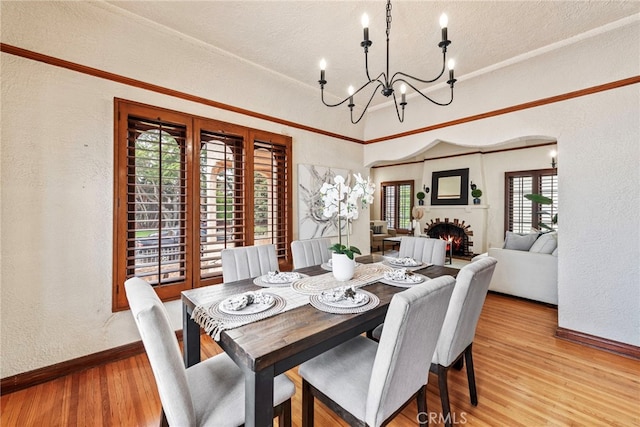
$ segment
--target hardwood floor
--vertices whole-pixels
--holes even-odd
[[[640,361],[635,360],[554,338],[557,321],[556,309],[499,295],[489,294],[478,327],[473,347],[479,403],[476,408],[470,405],[465,371],[450,370],[449,387],[452,410],[457,425],[482,426],[615,426],[640,426]],[[27,389],[2,396],[0,426],[158,426],[160,405],[153,377],[145,353],[137,356],[94,368]],[[428,406],[433,425],[443,425],[438,421],[440,405],[436,376],[430,375],[428,391]],[[316,402],[316,426],[347,426],[335,415]],[[298,386],[292,405],[294,426],[301,425],[301,381],[295,369],[287,373]],[[412,403],[392,422],[391,426],[416,426],[417,408]],[[207,336],[202,336],[203,359],[219,352],[217,345]]]

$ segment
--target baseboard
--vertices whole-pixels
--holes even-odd
[[[600,337],[564,328],[558,327],[556,330],[555,336],[562,339],[613,353],[634,359],[640,360],[640,347],[607,339]]]
[[[508,294],[502,292],[491,290],[487,292],[497,295],[509,298],[533,303],[546,306],[550,308],[552,308],[557,309],[557,305],[550,303],[535,300],[527,298],[514,295]]]
[[[4,395],[62,377],[71,374],[105,364],[137,355],[145,352],[144,347],[141,341],[137,341],[132,343],[84,356],[34,370],[0,379],[0,395]],[[182,340],[182,329],[176,332],[178,340]]]

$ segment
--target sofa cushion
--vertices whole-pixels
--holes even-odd
[[[520,234],[508,231],[507,230],[505,238],[505,242],[503,248],[507,249],[524,251],[528,251],[534,243],[538,237],[538,234],[531,233],[525,234]]]
[[[540,236],[533,244],[529,250],[529,252],[534,252],[546,254],[552,254],[557,247],[557,232],[551,232],[540,235]]]

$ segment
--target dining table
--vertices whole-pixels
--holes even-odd
[[[310,304],[305,304],[293,309],[241,326],[219,332],[216,342],[240,368],[245,376],[245,426],[273,426],[273,386],[275,377],[328,350],[363,333],[370,331],[383,322],[392,297],[407,288],[392,286],[376,281],[361,288],[379,298],[379,303],[373,308],[354,314],[335,314],[319,310]],[[183,314],[184,363],[188,367],[200,362],[200,344],[201,326],[192,318],[194,310],[206,301],[220,301],[241,293],[269,289],[255,285],[253,278],[182,291]],[[456,276],[459,270],[449,267],[432,265],[415,272],[431,278],[447,275]],[[320,265],[294,270],[310,277],[327,273]],[[376,254],[357,257],[356,262],[366,264],[381,262],[386,258]],[[336,287],[341,285],[336,280]]]

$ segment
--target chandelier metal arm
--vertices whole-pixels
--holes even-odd
[[[331,104],[327,103],[324,99],[324,89],[325,88],[321,87],[321,99],[324,105],[328,107],[334,107],[339,106],[343,104],[349,100],[349,97],[346,98],[339,102],[335,104]]]
[[[355,122],[353,119],[353,110],[354,104],[349,105],[350,109],[351,119],[352,124],[356,124],[360,122],[367,110],[371,102],[377,91],[383,84],[379,82],[379,83],[374,90],[373,90],[369,99],[361,114]],[[370,83],[366,83],[360,90],[361,90],[369,84]],[[371,82],[376,81],[375,79]]]
[[[404,73],[400,71],[396,72],[392,77],[390,85],[393,86],[396,81],[401,81],[396,79],[397,76],[401,76],[412,79],[419,82],[424,83],[432,83],[440,79],[444,74],[446,67],[446,53],[443,53],[443,59],[442,68],[439,74],[434,78],[430,80],[423,79]]]
[[[446,82],[450,84],[451,93],[451,97],[449,101],[445,103],[439,102],[431,98],[423,93],[414,86],[414,85],[407,81],[403,79],[399,79],[398,81],[400,81],[406,84],[414,90],[415,92],[434,104],[441,106],[446,106],[451,104],[453,100],[453,83]]]
[[[402,117],[400,114],[398,107],[397,98],[396,100],[395,92],[393,95],[394,103],[396,111],[397,116],[400,123],[403,123],[404,119],[405,107],[407,103],[406,102],[402,102],[400,103],[402,111]]]

